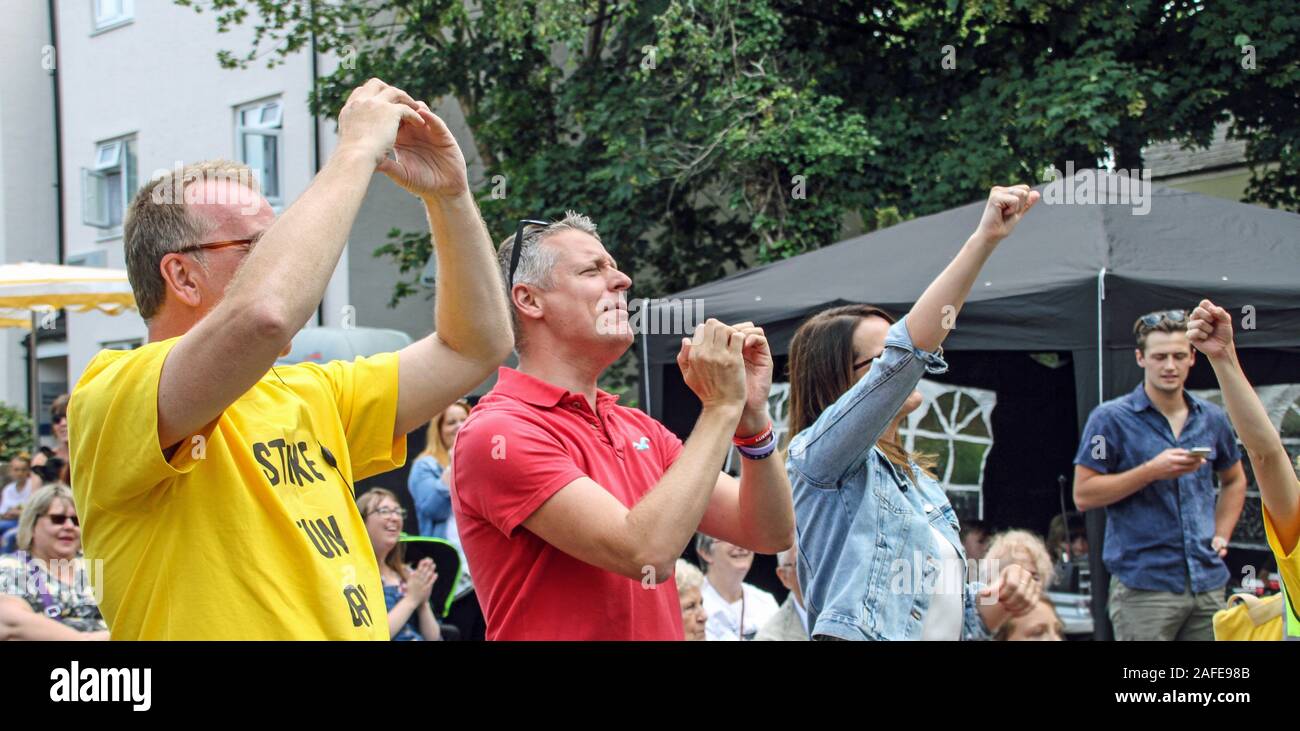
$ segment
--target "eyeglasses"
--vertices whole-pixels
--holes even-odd
[[[518,222],[514,237],[509,274],[506,284],[508,289],[512,288],[514,282],[514,278],[520,259],[523,240],[523,233],[526,227],[532,225],[545,227],[550,225],[550,222],[532,219],[523,219]]]
[[[407,512],[405,508],[392,508],[384,507],[371,511],[371,514],[378,514],[386,518],[395,515],[402,518],[406,518]]]
[[[70,519],[73,525],[79,527],[79,520],[76,515],[58,514],[48,514],[47,512],[46,516],[54,525],[61,526]]]
[[[248,238],[246,239],[212,242],[192,245],[179,249],[174,253],[187,253],[202,250],[214,250],[236,246],[243,246],[246,250],[251,250],[252,246],[257,240],[256,238]]]
[[[58,413],[52,415],[52,423],[57,424],[67,419],[66,413]]]
[[[1182,310],[1171,310],[1167,311],[1149,313],[1138,318],[1138,327],[1142,328],[1151,329],[1155,328],[1163,321],[1168,321],[1176,324],[1185,322],[1187,318],[1187,313]]]

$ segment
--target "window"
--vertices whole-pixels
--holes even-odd
[[[104,230],[106,237],[120,234],[125,210],[135,192],[137,175],[136,142],[133,137],[98,143],[93,168],[82,168],[83,223]]]
[[[917,387],[923,398],[922,405],[908,415],[906,422],[900,426],[899,437],[908,451],[930,454],[937,457],[936,476],[944,488],[961,522],[984,518],[982,486],[986,459],[993,443],[991,423],[991,414],[997,403],[995,391],[921,380]]]
[[[130,23],[133,18],[133,6],[134,0],[93,0],[93,12],[94,28],[96,32],[106,30]]]
[[[991,415],[997,403],[996,392],[984,389],[949,385],[922,379],[917,386],[923,397],[922,403],[900,426],[899,435],[904,447],[910,451],[928,453],[938,458],[936,475],[961,522],[983,518],[984,509],[982,487],[986,460],[993,443]],[[785,445],[788,435],[789,383],[774,382],[769,393],[768,406],[778,444]],[[733,448],[724,469],[730,472],[739,461]]]
[[[282,202],[282,190],[280,174],[282,105],[278,99],[244,106],[236,109],[236,152],[238,159],[250,167],[259,180],[263,194],[270,204],[278,209]]]

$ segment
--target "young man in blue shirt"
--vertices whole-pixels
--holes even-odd
[[[1224,589],[1230,575],[1222,559],[1244,503],[1246,480],[1234,434],[1222,408],[1186,393],[1183,385],[1196,358],[1186,332],[1187,314],[1179,310],[1146,314],[1135,323],[1137,365],[1145,370],[1144,380],[1129,394],[1100,404],[1089,416],[1075,460],[1074,500],[1081,510],[1105,508],[1107,524],[1103,559],[1110,575],[1109,614],[1118,640],[1213,640],[1212,614],[1224,606]],[[1212,475],[1218,474],[1221,491],[1217,498]]]

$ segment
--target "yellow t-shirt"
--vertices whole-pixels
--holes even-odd
[[[1300,541],[1293,547],[1289,553],[1284,553],[1280,542],[1275,531],[1274,520],[1265,506],[1263,511],[1266,534],[1269,545],[1275,557],[1279,572],[1282,578],[1287,596],[1293,607],[1300,607]]]
[[[356,480],[401,466],[406,458],[405,438],[393,438],[398,390],[398,357],[392,353],[346,362],[278,366],[192,438],[183,440],[168,461],[159,444],[156,409],[160,372],[175,338],[130,351],[102,351],[91,361],[73,392],[69,406],[70,453],[74,496],[83,528],[83,546],[102,597],[101,607],[114,639],[389,639],[384,596],[375,556],[351,489]]]

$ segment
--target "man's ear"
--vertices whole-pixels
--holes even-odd
[[[192,260],[178,253],[167,253],[160,262],[160,272],[166,287],[166,293],[169,293],[180,302],[192,308],[196,308],[203,302],[199,278],[203,274]]]
[[[1137,348],[1135,351],[1135,357],[1137,365],[1141,368],[1145,368],[1145,361],[1143,352],[1141,348]]]
[[[532,319],[541,319],[543,315],[542,303],[530,286],[523,284],[515,284],[511,291],[512,304],[521,317],[526,317]]]

